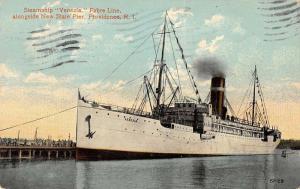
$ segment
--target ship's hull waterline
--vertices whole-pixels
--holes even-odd
[[[200,138],[200,133],[193,133],[188,126],[181,125],[177,124],[175,129],[166,128],[161,125],[159,120],[106,109],[100,106],[94,108],[89,104],[79,100],[77,115],[77,145],[76,156],[77,160],[116,159],[132,159],[155,158],[189,157],[198,156],[244,155],[269,154],[273,153],[280,140],[273,141],[271,136],[267,142],[263,142],[261,138],[253,137],[248,137],[211,131],[207,133],[214,136],[214,138],[206,139]]]

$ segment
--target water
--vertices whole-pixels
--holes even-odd
[[[214,157],[192,158],[172,159],[150,160],[112,161],[82,161],[76,162],[75,160],[55,161],[20,161],[14,162],[0,161],[0,187],[16,189],[21,188],[79,188],[101,188],[105,189],[134,188],[161,188],[163,189],[176,188],[180,189],[185,188],[236,188],[240,189],[267,188],[272,188],[293,189],[300,187],[300,151],[294,151],[293,154],[288,154],[288,158],[284,158],[279,155],[253,156],[234,156]]]

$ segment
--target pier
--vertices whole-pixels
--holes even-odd
[[[47,160],[54,159],[73,159],[75,156],[75,147],[50,147],[44,146],[46,147],[38,146],[0,146],[0,160],[3,159],[10,159],[8,160],[15,159],[49,159]]]
[[[25,139],[21,140],[13,139],[5,138],[7,139],[0,138],[0,159],[13,160],[20,159],[18,160],[27,159],[44,159],[48,160],[57,159],[75,159],[75,152],[76,144],[70,140],[66,140],[56,141],[40,139],[31,141]]]

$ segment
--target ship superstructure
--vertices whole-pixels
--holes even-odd
[[[163,26],[158,34],[161,38],[156,50],[154,64],[151,74],[144,76],[142,84],[132,108],[127,108],[104,104],[88,100],[79,93],[77,116],[77,159],[125,159],[148,158],[178,157],[212,155],[238,155],[271,154],[279,143],[281,135],[280,130],[270,127],[256,68],[253,73],[253,80],[252,100],[245,112],[245,118],[241,119],[236,116],[226,96],[225,77],[221,74],[212,76],[210,92],[206,100],[202,102],[197,85],[190,70],[176,32],[174,25],[166,13]],[[171,40],[172,33],[179,50],[182,62],[186,69],[189,80],[196,97],[192,98],[183,95],[179,77],[176,82],[165,60],[165,48],[167,36]],[[150,112],[145,111],[147,105]]]

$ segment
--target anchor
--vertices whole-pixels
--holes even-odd
[[[92,132],[90,128],[90,123],[91,115],[88,115],[85,119],[86,122],[88,122],[88,134],[85,136],[88,137],[89,139],[93,138],[93,136],[96,131]]]

